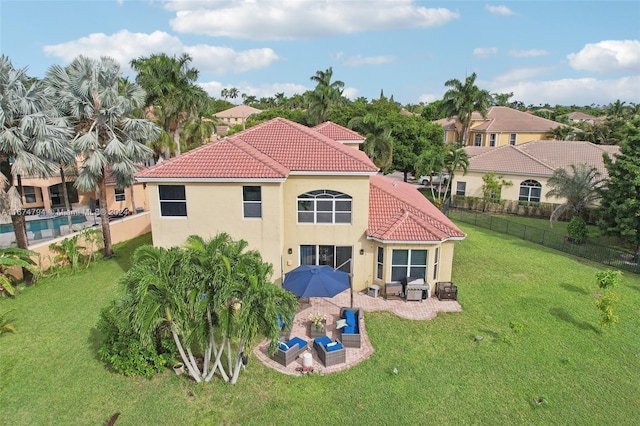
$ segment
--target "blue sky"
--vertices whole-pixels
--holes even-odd
[[[377,98],[381,91],[403,104],[433,101],[442,97],[447,80],[477,73],[477,86],[493,93],[514,93],[513,99],[527,104],[604,105],[617,100],[640,103],[640,3],[636,1],[466,1],[290,0],[206,1],[180,0],[24,1],[0,0],[0,52],[9,57],[16,68],[27,68],[30,76],[43,77],[52,64],[66,65],[79,54],[95,57],[110,55],[120,62],[124,75],[134,76],[128,64],[131,59],[163,52],[172,56],[187,52],[193,57],[192,65],[200,71],[199,82],[211,96],[219,98],[221,89],[235,87],[242,93],[264,98],[283,91],[287,96],[313,88],[309,76],[333,66],[334,79],[343,80],[347,97]]]

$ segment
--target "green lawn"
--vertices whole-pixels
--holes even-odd
[[[363,424],[568,424],[628,424],[640,420],[640,278],[626,273],[618,290],[620,324],[601,333],[593,294],[596,290],[594,275],[600,266],[562,256],[553,250],[460,223],[469,236],[456,246],[454,274],[464,312],[443,314],[430,321],[408,321],[383,312],[365,314],[366,327],[376,351],[368,360],[345,372],[322,376],[290,377],[268,369],[252,358],[235,387],[216,380],[201,387],[168,371],[151,380],[123,377],[108,370],[96,357],[97,337],[95,327],[100,310],[117,294],[116,280],[128,266],[129,253],[138,244],[151,241],[147,235],[117,248],[118,258],[99,263],[77,276],[43,280],[13,300],[0,299],[0,313],[13,307],[17,332],[0,338],[0,423],[13,425],[76,424],[100,425],[116,412],[122,413],[116,425],[197,424]],[[505,343],[502,336],[509,332],[509,321],[518,321],[526,327],[514,344]],[[543,396],[549,403],[536,408],[532,400]],[[475,335],[483,335],[483,341],[472,344]]]

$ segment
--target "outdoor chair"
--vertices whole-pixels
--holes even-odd
[[[457,300],[457,294],[458,290],[456,286],[451,282],[437,282],[436,287],[436,296],[440,300]]]
[[[304,340],[298,337],[294,337],[286,342],[278,342],[277,348],[276,352],[272,355],[271,359],[282,365],[286,367],[298,357],[300,353],[307,347],[307,341]]]
[[[363,317],[362,310],[361,308],[353,309],[345,307],[342,307],[340,311],[340,319],[337,323],[336,326],[340,333],[340,340],[345,348],[361,348],[361,321]],[[341,323],[343,319],[344,324]]]
[[[325,367],[328,367],[346,362],[346,351],[339,339],[332,343],[330,338],[326,336],[314,339],[314,347],[316,350],[319,358]]]

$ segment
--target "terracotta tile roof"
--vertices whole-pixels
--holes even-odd
[[[469,171],[494,171],[498,173],[505,173],[523,175],[551,176],[557,168],[566,168],[572,164],[577,165],[583,163],[595,166],[605,179],[608,175],[602,159],[603,152],[607,152],[612,156],[620,151],[618,146],[612,146],[596,145],[592,143],[583,141],[565,141],[537,140],[518,145],[510,145],[497,148],[491,148],[480,154],[470,157],[469,164]]]
[[[596,119],[596,117],[582,112],[577,111],[569,113],[565,116],[571,120],[586,121],[592,120],[590,121],[592,121]]]
[[[421,194],[414,186],[404,182],[400,182],[378,174],[370,177],[369,228],[366,235],[370,238],[390,242],[394,241],[403,242],[439,242],[451,239],[463,239],[466,235],[456,225]]]
[[[354,142],[364,142],[365,138],[358,133],[352,130],[329,121],[316,125],[313,129],[326,136],[336,141],[345,142],[345,141]]]
[[[253,114],[256,114],[262,112],[262,110],[246,105],[240,105],[215,113],[214,116],[220,118],[240,118],[244,117],[245,118]]]
[[[488,133],[493,132],[546,132],[552,129],[563,125],[560,123],[540,117],[508,107],[494,106],[487,111],[487,116],[483,123],[472,127],[471,132],[477,132],[484,131]]]
[[[467,153],[468,157],[470,158],[476,155],[478,155],[488,151],[494,150],[496,149],[495,147],[479,146],[465,146],[464,148]]]
[[[337,173],[341,174],[354,173],[372,174],[377,172],[377,168],[364,152],[343,145],[309,128],[282,118],[276,118],[221,140],[203,146],[155,165],[144,171],[136,174],[138,180],[155,179],[252,179],[283,179],[293,172]]]

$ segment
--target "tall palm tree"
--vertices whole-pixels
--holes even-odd
[[[189,150],[209,142],[212,136],[216,131],[216,121],[217,120],[205,117],[196,117],[188,120],[188,121],[184,126],[182,130],[185,143],[185,152]]]
[[[333,73],[332,67],[329,67],[326,71],[317,70],[315,75],[310,77],[311,81],[317,82],[314,90],[307,92],[309,107],[310,124],[314,125],[319,124],[326,121],[331,107],[337,105],[344,103],[343,91],[344,89],[344,82],[337,80],[332,82],[331,80]]]
[[[234,100],[234,104],[235,104],[235,100],[239,95],[239,89],[233,87],[229,89],[228,94],[229,97]]]
[[[199,117],[199,111],[205,107],[208,97],[205,91],[196,84],[199,74],[198,70],[189,66],[192,60],[191,56],[185,53],[178,57],[170,57],[163,53],[138,58],[131,61],[132,68],[137,71],[136,82],[147,92],[146,107],[159,107],[162,111],[161,115],[163,119],[161,126],[171,136],[175,143],[177,156],[181,153],[179,128],[188,117]]]
[[[484,119],[486,117],[487,111],[492,103],[492,96],[488,91],[479,89],[475,84],[476,76],[475,72],[465,79],[464,83],[456,79],[451,79],[445,82],[445,86],[450,88],[443,96],[442,108],[448,119],[454,118],[459,125],[460,129],[460,144],[465,146],[468,142],[472,114],[474,111],[480,113]]]
[[[374,114],[367,114],[363,117],[354,117],[348,122],[348,127],[359,132],[365,136],[365,141],[362,147],[363,151],[371,158],[375,165],[384,170],[390,167],[393,160],[393,144],[392,129]]]
[[[600,197],[599,188],[603,182],[601,175],[595,167],[583,163],[578,165],[570,165],[568,170],[561,168],[555,170],[552,176],[548,181],[548,184],[552,189],[547,192],[546,197],[553,197],[566,200],[552,212],[550,218],[551,222],[555,220],[567,211],[571,211],[573,216],[581,216],[587,208],[593,206]]]
[[[94,191],[98,193],[102,212],[101,219],[104,242],[104,253],[107,258],[113,255],[107,205],[105,174],[108,169],[115,179],[117,187],[124,188],[133,185],[133,175],[137,170],[137,165],[152,157],[152,151],[144,144],[157,138],[161,130],[157,125],[145,119],[130,118],[136,109],[144,106],[145,92],[137,83],[126,86],[123,92],[119,92],[120,68],[114,59],[107,57],[96,60],[79,55],[67,68],[54,65],[47,71],[46,82],[55,92],[58,107],[68,118],[76,130],[73,146],[82,159],[82,166],[75,186],[86,191]]]
[[[454,143],[449,143],[447,146],[447,152],[445,156],[445,166],[449,172],[450,177],[445,187],[445,191],[441,199],[442,205],[446,210],[447,202],[451,196],[452,189],[451,187],[455,174],[460,170],[462,171],[463,175],[467,173],[469,165],[469,158],[466,150],[462,147]]]
[[[37,254],[30,250],[19,248],[6,248],[4,249],[0,249],[0,296],[6,294],[12,297],[15,295],[15,288],[13,284],[17,280],[16,277],[11,274],[11,270],[17,267],[29,270],[32,273],[36,273],[35,261],[31,258]]]
[[[10,215],[16,237],[17,246],[24,249],[29,248],[21,200],[22,192],[20,176],[49,176],[55,169],[55,164],[33,152],[58,143],[63,144],[70,134],[70,130],[65,120],[54,114],[46,88],[41,81],[33,81],[26,76],[26,69],[15,69],[8,57],[1,55],[0,60],[0,157],[2,157],[4,175],[0,177],[0,207],[3,212]],[[33,276],[28,269],[23,269],[25,283],[32,284]]]

